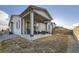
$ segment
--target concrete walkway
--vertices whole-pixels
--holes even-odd
[[[26,34],[27,35],[21,35],[21,37],[22,37],[29,40],[33,40],[46,37],[49,36],[51,36],[51,34],[40,34],[34,35],[32,38],[31,36]]]
[[[73,37],[73,44],[72,53],[79,53],[79,45],[78,41],[75,40],[77,39]]]
[[[14,38],[19,37],[19,36],[12,34],[8,35],[10,34],[2,34],[4,35],[0,35],[0,41],[9,39],[13,39]]]
[[[79,53],[79,45],[77,40],[74,36],[70,35],[69,37],[71,42],[71,45],[68,49],[67,53]]]

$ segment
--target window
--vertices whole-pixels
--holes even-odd
[[[20,21],[19,19],[16,23],[16,29],[20,29]]]
[[[20,28],[20,19],[18,22],[18,28]]]

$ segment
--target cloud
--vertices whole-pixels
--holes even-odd
[[[61,18],[53,18],[55,19],[51,21],[54,22],[58,25],[56,26],[60,26],[68,29],[72,29],[72,26],[68,24],[66,20],[64,20]]]
[[[9,18],[7,13],[4,12],[0,10],[0,25],[7,25],[8,24],[8,20],[7,19]]]
[[[0,11],[0,30],[3,29],[7,28],[9,20],[6,19],[10,19],[9,18],[8,14],[1,10]]]
[[[75,23],[77,24],[73,24],[72,27],[72,28],[76,28],[74,27],[79,26],[79,23]]]

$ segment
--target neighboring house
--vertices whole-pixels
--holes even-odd
[[[51,20],[54,20],[52,18],[46,9],[40,7],[34,6],[30,5],[32,6],[30,6],[24,11],[19,15],[12,15],[9,23],[10,29],[11,32],[18,35],[26,35],[26,34],[31,36],[29,37],[33,36],[32,37],[36,34],[49,34],[47,33],[52,34],[52,30],[53,26],[51,23]]]

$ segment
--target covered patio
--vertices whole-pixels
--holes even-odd
[[[29,6],[29,10],[26,10],[29,12],[24,11],[21,15],[21,20],[22,18],[21,23],[21,33],[23,35],[21,36],[26,35],[29,37],[28,35],[33,36],[41,37],[40,36],[41,34],[45,34],[43,35],[48,34],[46,35],[53,33],[51,32],[50,21],[53,20],[49,17],[47,16],[49,15],[45,14],[45,10],[40,11],[39,9],[35,10],[37,9],[31,8]]]

